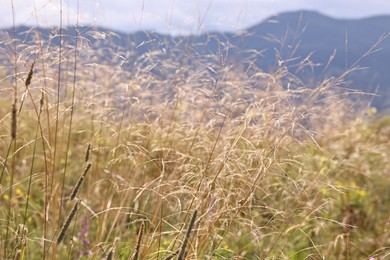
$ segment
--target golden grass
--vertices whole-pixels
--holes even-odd
[[[274,73],[267,73],[252,65],[244,70],[223,62],[219,58],[174,48],[169,50],[175,56],[167,56],[159,47],[141,56],[127,50],[113,49],[110,63],[101,61],[107,53],[98,48],[99,41],[90,44],[83,34],[76,34],[78,44],[74,45],[65,38],[61,48],[43,40],[36,45],[16,45],[15,79],[26,84],[25,93],[14,92],[16,83],[10,82],[12,71],[4,68],[7,73],[0,80],[0,155],[1,161],[0,214],[2,258],[35,259],[89,258],[134,259],[246,259],[356,259],[388,255],[389,189],[389,123],[385,120],[370,122],[374,118],[355,110],[340,88],[344,83],[342,77],[323,80],[317,87],[307,86],[284,68],[276,68]],[[11,40],[3,52],[13,54]],[[24,100],[18,114],[15,100]]]

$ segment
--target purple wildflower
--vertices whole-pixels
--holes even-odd
[[[90,250],[90,246],[91,244],[88,238],[89,224],[88,217],[84,216],[82,220],[82,230],[79,234],[80,240],[81,240],[83,249],[80,254],[81,257],[85,256],[92,255],[92,251]]]

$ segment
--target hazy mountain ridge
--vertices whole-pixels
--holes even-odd
[[[368,92],[373,92],[380,85],[379,97],[374,100],[374,105],[380,108],[390,108],[390,38],[386,38],[376,46],[380,38],[390,33],[390,16],[381,16],[352,20],[331,18],[312,11],[301,11],[284,13],[271,17],[256,25],[236,33],[223,33],[213,32],[191,36],[171,36],[148,32],[139,32],[128,34],[116,32],[101,28],[79,27],[80,34],[97,49],[115,48],[130,53],[127,57],[127,69],[131,69],[138,57],[152,50],[163,50],[163,58],[173,57],[173,53],[185,62],[191,62],[190,55],[201,54],[222,57],[227,57],[227,62],[240,62],[244,68],[251,62],[266,71],[282,66],[286,67],[294,74],[309,81],[313,79],[320,80],[325,77],[339,75],[352,66],[369,67],[367,69],[354,72],[346,78],[351,81],[351,87]],[[36,37],[29,27],[18,27],[17,31],[18,39],[23,43],[36,42]],[[312,66],[296,72],[295,68],[298,63],[311,53]],[[42,39],[48,40],[53,33],[51,29],[40,28]],[[71,45],[75,32],[75,28],[69,28],[68,37]],[[325,71],[326,63],[335,52],[334,58]],[[369,50],[374,47],[379,51],[366,55]],[[13,28],[2,31],[12,36]],[[52,43],[59,43],[59,36],[51,39]],[[108,50],[106,55],[111,55]]]

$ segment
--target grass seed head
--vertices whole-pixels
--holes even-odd
[[[81,201],[79,200],[75,202],[74,206],[73,206],[71,211],[63,225],[58,236],[56,243],[59,244],[62,242],[70,225],[71,222],[75,216],[78,209]]]

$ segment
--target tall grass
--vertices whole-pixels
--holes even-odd
[[[252,64],[244,68],[223,59],[229,52],[223,49],[217,56],[199,52],[193,46],[182,43],[166,49],[163,43],[149,42],[155,47],[141,55],[137,53],[137,44],[124,51],[114,44],[109,50],[100,48],[102,43],[112,41],[116,36],[86,28],[76,28],[75,33],[70,35],[70,28],[53,29],[48,37],[35,28],[26,33],[38,41],[21,43],[16,36],[2,35],[2,56],[13,57],[0,68],[4,74],[0,80],[0,153],[1,159],[0,214],[2,259],[87,259],[91,258],[128,259],[301,259],[309,258],[352,259],[384,257],[388,254],[389,190],[389,123],[388,119],[374,120],[373,111],[356,111],[349,100],[342,95],[343,77],[326,79],[313,88],[283,67],[276,67],[273,73],[267,73]],[[25,93],[16,91],[20,82],[25,82]],[[23,100],[18,114],[18,100]],[[307,58],[299,66],[307,66]]]

